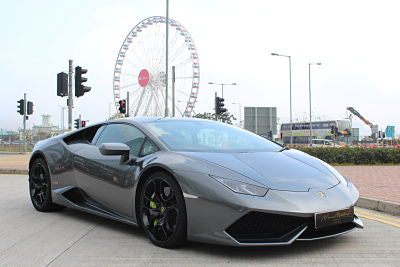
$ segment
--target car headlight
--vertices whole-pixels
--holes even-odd
[[[268,189],[266,188],[253,185],[221,177],[219,176],[211,175],[209,176],[213,178],[231,190],[236,193],[250,195],[264,197],[268,191]]]

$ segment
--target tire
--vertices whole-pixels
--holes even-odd
[[[52,202],[51,191],[51,182],[48,167],[44,159],[38,157],[33,163],[30,169],[29,174],[29,192],[32,204],[37,211],[44,212],[55,211],[60,210],[66,207],[58,205]]]
[[[186,208],[182,192],[176,181],[168,174],[164,172],[158,172],[153,174],[146,180],[141,189],[139,207],[139,217],[138,221],[148,236],[151,242],[157,246],[165,248],[173,248],[181,246],[186,242],[187,232],[187,219]]]

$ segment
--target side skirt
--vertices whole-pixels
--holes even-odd
[[[79,210],[96,215],[106,218],[122,222],[131,225],[137,226],[137,224],[132,218],[122,215],[111,210],[98,203],[93,200],[82,190],[74,186],[69,186],[53,190],[52,189],[53,197],[53,201],[58,204],[73,208]]]

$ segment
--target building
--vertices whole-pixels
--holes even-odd
[[[244,107],[244,129],[257,134],[260,135],[272,137],[272,136],[277,134],[277,107]]]
[[[60,130],[59,126],[51,124],[51,115],[47,114],[43,114],[42,117],[42,124],[40,125],[33,125],[32,130],[32,141],[34,142],[48,138],[59,134],[63,132]]]
[[[351,133],[351,137],[352,143],[358,143],[360,141],[359,128],[352,128]]]

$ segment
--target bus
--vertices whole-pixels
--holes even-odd
[[[328,140],[345,142],[348,135],[338,135],[336,136],[331,132],[333,127],[337,127],[337,131],[340,133],[344,131],[350,132],[351,127],[349,121],[345,120],[331,120],[327,121],[316,121],[312,122],[312,139],[326,139]],[[310,124],[309,122],[296,122],[292,124],[293,126],[293,144],[308,144],[310,141],[310,132],[309,128]],[[282,123],[280,130],[280,139],[286,144],[290,144],[290,138],[291,134],[290,127],[290,123]]]

